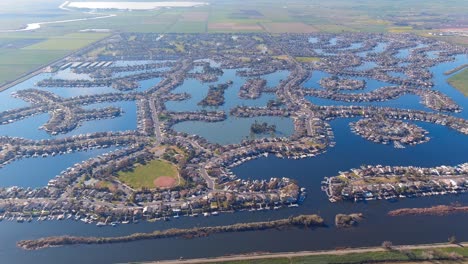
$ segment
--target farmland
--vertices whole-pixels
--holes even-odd
[[[0,34],[0,85],[13,80],[18,77],[43,65],[54,61],[76,50],[84,47],[98,40],[108,36],[108,34],[96,33],[76,33],[58,36],[47,37],[47,34],[41,35],[35,34],[26,38],[17,33],[11,33],[7,34]]]
[[[0,16],[0,70],[0,84],[13,80],[23,74],[104,37],[103,34],[85,34],[77,32],[88,29],[105,29],[111,32],[174,33],[233,33],[266,32],[274,34],[282,33],[345,32],[372,32],[415,33],[420,35],[436,37],[440,39],[463,45],[467,44],[467,38],[451,33],[458,28],[466,28],[463,18],[468,10],[463,0],[452,0],[443,3],[432,0],[423,2],[415,1],[399,1],[398,5],[389,0],[377,1],[365,0],[359,5],[343,0],[334,0],[323,2],[312,2],[304,0],[272,3],[266,0],[260,0],[253,2],[244,2],[241,7],[234,0],[206,1],[210,4],[193,7],[180,7],[133,11],[111,10],[101,9],[95,14],[83,13],[84,10],[72,8],[62,9],[58,8],[64,1],[56,0],[48,1],[44,0],[32,1],[19,0],[20,5],[11,5],[0,3],[1,10],[14,15]],[[5,32],[5,30],[24,28],[26,24],[31,23],[90,18],[109,15],[115,16],[101,19],[41,25],[39,30],[20,32]],[[445,35],[430,35],[431,31],[445,32]],[[8,41],[12,42],[7,50],[3,48]],[[37,59],[26,59],[25,56],[37,56]],[[8,60],[12,57],[19,60],[19,62]]]
[[[25,50],[60,51],[70,51],[82,48],[104,37],[108,36],[108,34],[96,33],[75,33],[73,34],[68,34],[63,36],[57,37],[52,37],[44,41],[24,48]]]

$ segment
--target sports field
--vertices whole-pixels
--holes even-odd
[[[169,188],[177,186],[182,184],[182,180],[179,176],[179,173],[177,167],[171,163],[161,160],[153,160],[144,165],[137,165],[132,171],[118,172],[118,179],[131,187],[135,189],[148,188],[150,189],[155,188]]]

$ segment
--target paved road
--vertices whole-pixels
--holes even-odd
[[[206,170],[202,165],[200,168],[200,173],[201,175],[205,180],[209,189],[213,190],[215,186],[214,181],[208,174]]]

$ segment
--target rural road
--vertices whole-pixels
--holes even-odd
[[[264,253],[245,255],[239,255],[227,256],[215,258],[208,258],[172,260],[166,261],[145,262],[145,264],[174,264],[187,263],[191,264],[200,263],[216,263],[228,261],[238,261],[255,260],[269,258],[285,258],[300,257],[331,254],[336,255],[342,255],[352,253],[357,253],[372,252],[385,251],[385,249],[381,247],[368,247],[366,248],[359,248],[338,250],[318,251],[305,251],[299,252],[277,253]],[[444,247],[467,247],[468,243],[464,242],[459,244],[449,244],[445,243],[437,244],[410,245],[394,246],[394,249],[399,250],[426,249],[430,249]]]

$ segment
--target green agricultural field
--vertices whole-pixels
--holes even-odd
[[[131,187],[136,189],[147,188],[153,188],[158,187],[154,184],[159,178],[163,177],[168,178],[172,178],[175,184],[172,186],[176,186],[182,184],[179,174],[177,167],[171,163],[161,160],[153,160],[144,165],[138,164],[133,170],[129,171],[122,171],[118,173],[118,179]]]
[[[448,82],[453,86],[460,91],[466,96],[468,96],[468,69],[465,68],[464,70],[454,75],[448,79]]]
[[[68,53],[65,51],[56,51],[48,50],[50,51],[36,50],[10,49],[12,50],[0,50],[0,85],[8,81],[14,80],[16,77],[26,73],[43,65],[51,62],[62,57]]]
[[[75,33],[73,34],[69,34],[59,37],[54,37],[47,40],[24,48],[24,49],[29,50],[64,50],[69,51],[79,49],[84,47],[97,41],[98,40],[108,36],[110,34],[88,33]]]
[[[61,36],[53,36],[47,37],[45,34],[33,33],[27,36],[16,33],[10,33],[8,34],[0,34],[0,85],[13,80],[22,75],[38,68],[43,65],[50,63],[76,50],[87,46],[109,35],[110,34],[92,33],[73,33]]]
[[[171,26],[167,31],[167,32],[174,33],[202,33],[206,32],[207,27],[206,22],[191,22],[179,21]]]
[[[15,5],[0,1],[0,9],[5,14],[13,14],[0,17],[0,56],[17,57],[19,62],[13,63],[8,59],[0,61],[0,84],[15,79],[22,74],[63,56],[68,52],[84,47],[106,36],[94,33],[77,33],[84,29],[108,29],[114,32],[179,33],[227,32],[232,33],[259,32],[277,33],[290,32],[365,32],[392,32],[396,33],[411,32],[467,46],[467,39],[459,36],[436,36],[426,34],[442,23],[449,28],[463,20],[468,12],[467,0],[456,0],[438,1],[434,0],[414,1],[390,0],[363,0],[359,2],[343,0],[315,1],[302,0],[282,2],[265,0],[245,1],[241,5],[234,0],[211,1],[208,6],[193,8],[175,8],[132,12],[109,10],[100,10],[99,14],[116,15],[110,18],[43,25],[40,29],[26,32],[1,32],[6,29],[17,29],[23,27],[28,23],[87,18],[95,16],[78,10],[70,11],[62,10],[57,7],[64,2],[60,0],[18,0]],[[21,49],[35,51],[29,54],[40,58],[26,58]],[[48,59],[44,58],[43,54],[48,54]],[[27,60],[33,61],[30,63],[23,63]]]

